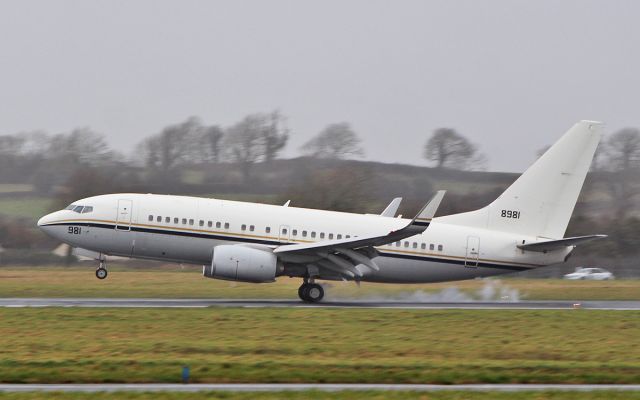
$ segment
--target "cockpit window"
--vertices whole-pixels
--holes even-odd
[[[67,206],[64,210],[73,210],[76,206],[75,204],[71,204]]]
[[[77,213],[81,213],[83,209],[83,206],[81,205],[76,206],[73,210],[73,211]]]
[[[85,206],[82,211],[82,213],[89,213],[93,211],[93,207],[91,206]]]

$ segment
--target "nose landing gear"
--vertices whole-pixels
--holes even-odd
[[[106,267],[106,263],[103,261],[101,261],[98,268],[96,270],[95,274],[98,279],[102,280],[106,278],[107,278],[108,274]]]
[[[324,290],[321,285],[314,283],[310,283],[304,282],[298,290],[298,294],[301,300],[308,303],[314,303],[319,302],[323,299],[324,295]]]

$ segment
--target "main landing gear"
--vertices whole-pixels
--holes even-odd
[[[321,285],[315,283],[311,283],[305,282],[300,287],[298,291],[298,296],[305,302],[310,303],[314,303],[319,302],[323,299],[324,295],[324,290]]]
[[[107,278],[108,274],[106,267],[106,263],[103,261],[101,261],[98,268],[96,270],[95,274],[98,279],[102,280],[106,278]]]

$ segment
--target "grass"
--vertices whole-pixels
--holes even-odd
[[[409,310],[225,308],[197,309],[132,309],[0,308],[0,337],[2,341],[0,360],[0,383],[179,382],[182,365],[191,366],[192,382],[319,382],[423,383],[640,383],[640,311],[545,310]]]
[[[24,400],[37,399],[60,400],[168,400],[220,400],[307,400],[322,399],[331,400],[338,399],[361,400],[385,400],[408,399],[431,400],[565,400],[577,399],[592,400],[605,398],[609,400],[628,399],[640,399],[640,393],[634,392],[601,391],[593,392],[524,392],[512,393],[490,392],[387,392],[377,391],[355,392],[351,391],[335,392],[304,391],[304,392],[246,393],[236,392],[162,393],[135,393],[131,392],[99,393],[0,393],[0,400]]]
[[[21,197],[19,198],[0,198],[0,214],[13,217],[28,218],[35,221],[47,213],[51,212],[52,201],[50,198],[40,197]]]
[[[191,267],[170,266],[140,270],[111,266],[109,278],[101,282],[94,277],[94,264],[88,261],[83,267],[63,268],[58,267],[18,268],[0,268],[0,297],[123,297],[140,298],[149,297],[172,298],[297,298],[297,289],[300,284],[300,279],[279,278],[278,282],[270,284],[233,283],[202,278],[199,268]],[[541,300],[640,300],[640,280],[590,281],[577,281],[530,279],[511,279],[493,280],[474,280],[436,284],[416,285],[398,285],[363,283],[359,287],[353,283],[333,282],[327,283],[327,299],[380,298],[431,300],[439,297],[460,298],[464,296],[479,299],[484,296],[501,299],[504,295],[513,301],[518,296],[522,299]]]

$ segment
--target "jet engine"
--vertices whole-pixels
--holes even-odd
[[[271,282],[275,280],[278,265],[276,255],[266,250],[262,250],[240,245],[219,245],[214,248],[212,264],[203,266],[203,273],[204,277],[226,280],[249,282],[257,283],[264,282]]]

